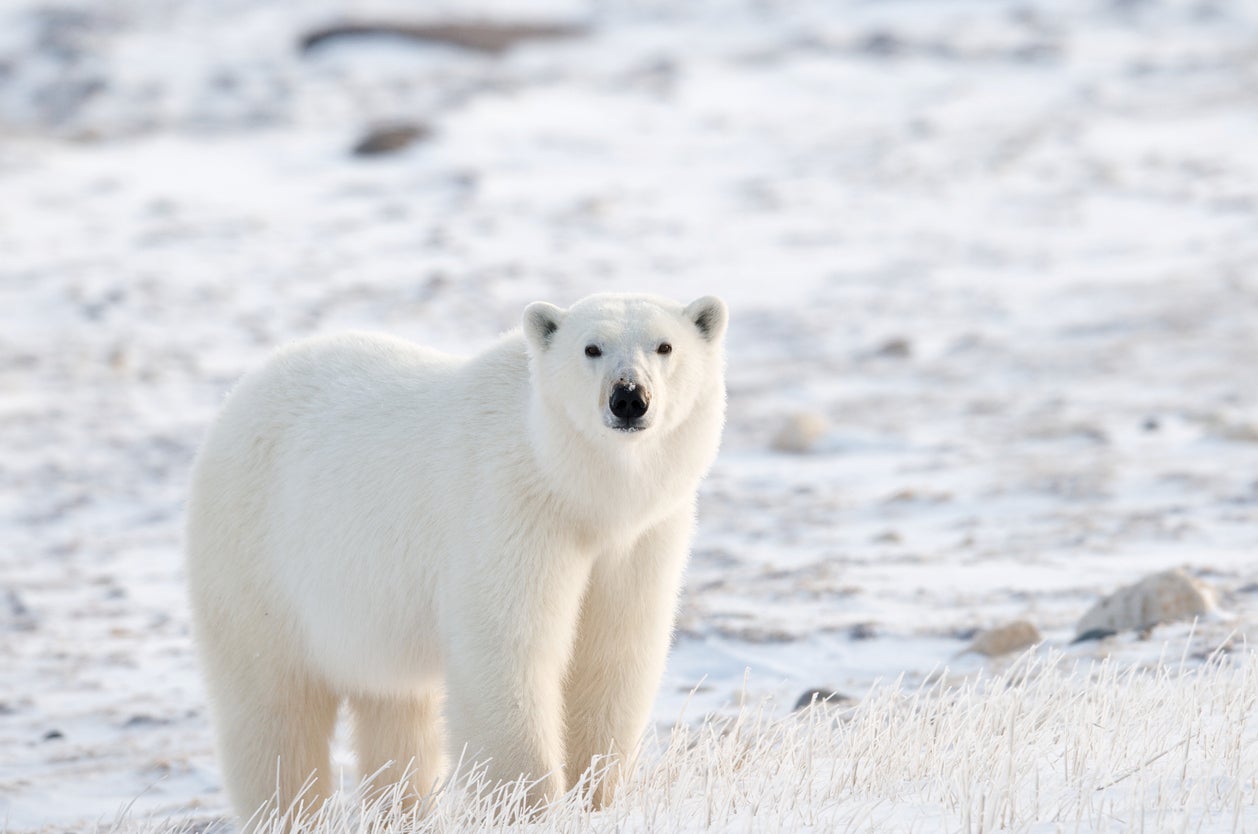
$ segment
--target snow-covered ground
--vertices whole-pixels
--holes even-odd
[[[1096,597],[1158,569],[1181,565],[1221,594],[1218,617],[1066,649],[1135,666],[1202,656],[1230,640],[1236,665],[1252,664],[1258,603],[1258,6],[1236,2],[700,0],[692,3],[573,0],[529,4],[528,18],[587,26],[587,36],[528,44],[501,56],[383,41],[329,42],[303,55],[295,46],[303,32],[341,17],[519,16],[518,4],[253,0],[9,0],[0,10],[0,830],[83,830],[135,800],[134,811],[203,820],[225,811],[181,585],[180,522],[187,470],[200,435],[231,382],[286,339],[350,327],[378,328],[457,352],[476,351],[539,297],[561,304],[600,290],[648,290],[683,298],[718,292],[731,304],[729,421],[721,458],[702,492],[700,525],[673,656],[655,713],[661,727],[771,695],[781,715],[803,690],[821,685],[859,698],[879,679],[914,687],[943,670],[958,681],[1009,662],[957,656],[975,629],[1027,617],[1060,649]],[[367,126],[387,119],[423,122],[432,135],[402,154],[366,159],[348,152]],[[824,415],[830,428],[810,455],[786,455],[770,447],[783,418],[797,411]],[[1192,824],[1232,831],[1233,816],[1200,812]]]

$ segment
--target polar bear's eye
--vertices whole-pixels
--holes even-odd
[[[664,342],[659,345],[657,349],[657,354],[665,355],[671,353],[672,349],[671,343]]]
[[[600,348],[593,344],[585,346],[585,355],[588,357],[595,358],[601,356],[602,352]]]

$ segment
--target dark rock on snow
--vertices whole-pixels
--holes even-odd
[[[368,37],[390,37],[426,43],[442,44],[488,54],[501,54],[519,43],[531,40],[548,40],[577,37],[586,33],[585,27],[571,24],[480,21],[466,21],[434,23],[348,21],[318,28],[307,33],[300,39],[300,50],[306,52],[331,40]]]
[[[398,152],[428,137],[432,132],[427,126],[415,123],[395,123],[377,126],[371,129],[356,143],[351,152],[356,156],[375,156]]]

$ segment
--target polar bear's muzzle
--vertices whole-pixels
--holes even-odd
[[[635,432],[646,428],[645,417],[650,405],[650,391],[634,381],[614,383],[608,402],[608,409],[613,419],[609,423],[610,427],[618,431]]]

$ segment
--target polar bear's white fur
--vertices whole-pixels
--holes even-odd
[[[318,779],[301,801],[311,805],[330,788],[328,742],[341,700],[349,700],[360,772],[369,775],[393,761],[392,776],[413,760],[413,793],[424,794],[443,776],[447,751],[488,764],[491,781],[539,780],[529,796],[534,803],[555,798],[573,785],[595,757],[611,754],[611,773],[592,800],[608,800],[617,772],[631,761],[663,668],[694,521],[696,487],[716,456],[724,416],[723,345],[727,316],[723,302],[709,296],[687,306],[649,296],[599,294],[564,310],[538,301],[525,309],[523,326],[472,359],[460,359],[380,335],[349,334],[297,343],[239,383],[210,432],[194,468],[188,523],[188,580],[226,783],[236,811],[246,819],[267,802],[287,808],[311,773]]]

